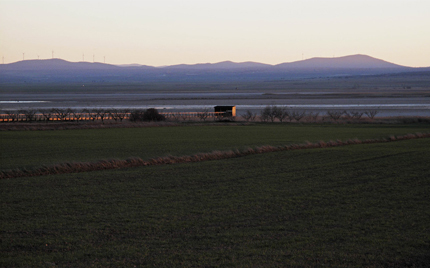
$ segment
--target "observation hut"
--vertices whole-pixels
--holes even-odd
[[[215,106],[214,109],[215,115],[218,120],[234,120],[236,116],[236,106]]]

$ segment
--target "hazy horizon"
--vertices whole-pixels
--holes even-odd
[[[430,67],[430,30],[428,16],[430,1],[418,0],[330,1],[309,0],[305,1],[279,1],[273,0],[244,1],[238,0],[222,1],[164,0],[153,1],[47,0],[0,0],[0,63],[10,63],[25,60],[58,58],[73,62],[104,62],[115,65],[132,64],[159,66],[182,64],[215,63],[226,61],[239,62],[255,62],[273,65],[317,57],[327,58],[361,54],[404,66],[417,67]]]

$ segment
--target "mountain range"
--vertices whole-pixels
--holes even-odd
[[[13,63],[0,65],[0,82],[12,82],[16,81],[37,82],[94,81],[149,81],[153,82],[160,81],[182,82],[205,81],[229,81],[238,80],[242,81],[296,79],[305,78],[385,74],[393,73],[430,71],[430,67],[424,68],[415,68],[399,65],[364,55],[353,55],[335,58],[313,58],[300,61],[272,65],[254,62],[244,62],[238,63],[227,61],[216,63],[205,63],[189,65],[185,64],[157,67],[136,64],[124,65],[115,65],[96,62],[71,62],[60,59],[36,60],[26,60]]]

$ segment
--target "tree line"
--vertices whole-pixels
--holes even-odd
[[[16,122],[53,121],[98,121],[113,120],[116,122],[121,122],[124,120],[128,120],[133,122],[144,121],[164,121],[167,119],[178,121],[194,120],[197,118],[204,121],[211,117],[217,117],[217,114],[206,109],[204,111],[196,112],[181,112],[159,113],[157,109],[153,108],[145,109],[117,109],[113,108],[105,109],[101,108],[87,109],[55,108],[49,109],[30,109],[8,110],[0,111],[0,121],[5,122]]]
[[[329,110],[324,113],[318,112],[309,112],[302,110],[287,109],[287,108],[275,106],[267,106],[259,113],[248,110],[241,117],[246,121],[255,121],[258,119],[262,122],[276,122],[274,121],[284,122],[288,120],[290,122],[299,122],[303,120],[315,122],[320,118],[327,118],[334,121],[345,120],[360,120],[365,116],[372,119],[378,114],[378,110],[370,110],[362,111],[354,110],[350,111],[346,110]]]
[[[168,119],[175,121],[185,121],[198,120],[205,121],[210,118],[222,120],[222,114],[211,112],[207,109],[199,112],[181,112],[159,113],[157,109],[152,108],[146,109],[116,109],[112,108],[106,109],[101,108],[85,109],[57,108],[50,109],[34,109],[4,110],[0,112],[0,121],[5,122],[14,122],[23,121],[27,122],[40,121],[101,121],[102,123],[106,120],[112,120],[116,122],[121,122],[126,119],[133,122],[144,121],[164,121]],[[248,122],[254,121],[269,122],[273,122],[277,121],[282,122],[295,122],[308,121],[315,122],[320,118],[327,118],[333,121],[346,120],[359,120],[365,117],[372,119],[378,114],[378,110],[370,110],[362,111],[354,110],[350,111],[344,110],[329,110],[324,113],[318,112],[309,112],[301,110],[297,110],[271,105],[273,106],[267,106],[259,112],[253,112],[248,110],[239,117]]]
[[[1,116],[2,121],[12,122],[23,121],[29,122],[38,121],[90,121],[101,120],[102,122],[107,119],[118,121],[122,121],[129,118],[132,111],[129,109],[104,109],[100,108],[88,109],[52,108],[50,109],[31,109],[9,110],[5,110],[1,112]]]

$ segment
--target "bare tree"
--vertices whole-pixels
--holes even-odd
[[[289,122],[293,122],[292,121],[294,118],[294,111],[289,111],[288,115],[287,113],[287,117],[289,121]]]
[[[371,119],[373,119],[376,115],[378,112],[378,110],[368,110],[370,111],[366,111],[365,114]]]
[[[127,115],[131,114],[130,113],[130,110],[128,109],[121,109],[119,115],[119,120],[122,122],[123,119],[127,117]]]
[[[143,121],[144,114],[145,110],[141,109],[135,109],[130,112],[129,120],[133,122]]]
[[[188,119],[189,119],[189,115],[186,113],[180,113],[180,116],[184,122],[185,121]]]
[[[309,121],[316,122],[320,113],[321,112],[314,112],[316,113],[311,112],[310,113],[309,112],[307,116],[309,119]]]
[[[270,119],[271,123],[272,121],[273,123],[276,118],[278,107],[274,106],[267,106],[262,110],[261,115],[262,121],[268,121]]]
[[[257,114],[252,112],[249,110],[248,109],[245,113],[245,114],[242,115],[242,119],[243,117],[247,122],[252,121],[254,121],[256,117]]]
[[[46,121],[50,121],[52,118],[52,110],[50,109],[42,109],[38,111],[42,114]]]
[[[284,108],[278,107],[277,106],[274,112],[275,114],[276,119],[277,117],[279,121],[282,122],[287,118],[288,118],[289,114],[290,114],[288,110]]]
[[[100,120],[101,120],[103,124],[104,122],[104,118],[106,117],[107,113],[108,112],[104,109],[98,108],[96,109],[94,109],[91,111],[95,114],[96,118],[100,118]]]
[[[75,121],[74,115],[76,112],[76,110],[69,108],[67,108],[66,111],[67,115],[65,119],[71,121]]]
[[[342,113],[344,117],[344,118],[348,120],[348,119],[352,119],[353,115],[352,117],[352,112],[346,110],[345,109]]]
[[[35,118],[36,110],[32,109],[22,109],[18,111],[20,113],[18,114],[23,114],[25,118],[26,121],[32,122]]]
[[[80,121],[82,119],[83,115],[82,111],[75,109],[69,109],[69,115],[72,115],[73,119],[71,120],[75,120]]]
[[[113,118],[112,119],[116,120],[114,121],[120,120],[121,123],[124,118],[125,118],[130,111],[128,110],[130,109],[110,109],[108,112],[109,116]]]
[[[357,120],[358,120],[363,116],[364,112],[362,111],[352,111],[351,114],[352,118],[353,118]]]
[[[260,113],[260,118],[261,122],[267,122],[269,118],[266,110],[264,109],[265,110],[261,110]]]
[[[116,122],[118,119],[119,121],[119,114],[122,112],[118,109],[111,109],[108,111],[108,115]]]
[[[305,117],[306,113],[305,111],[293,111],[292,114],[293,118],[298,122],[304,117]]]
[[[172,117],[174,121],[179,121],[180,117],[180,113],[178,112],[174,113],[171,113],[171,117]]]
[[[20,120],[19,119],[19,111],[15,110],[8,110],[4,111],[7,116],[7,119],[12,121],[12,122]]]
[[[97,117],[96,113],[92,112],[92,110],[87,109],[83,109],[82,112],[87,114],[89,119],[92,121],[96,120],[97,118]]]
[[[200,120],[206,121],[206,120],[209,116],[209,111],[210,110],[206,109],[202,112],[200,112],[196,115],[200,118]]]
[[[327,113],[328,116],[332,119],[336,121],[339,120],[340,117],[342,116],[343,112],[335,110],[328,110]]]
[[[50,112],[56,116],[57,120],[62,121],[67,117],[68,113],[69,112],[65,109],[57,108],[52,108]]]

